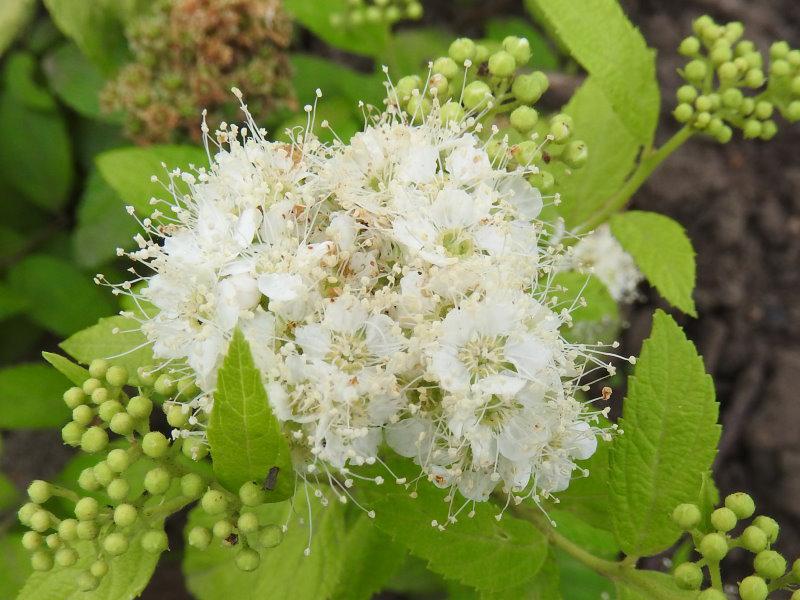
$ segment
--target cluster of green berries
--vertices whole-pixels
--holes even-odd
[[[680,73],[687,82],[677,90],[678,104],[672,113],[677,120],[724,143],[731,139],[734,127],[740,129],[745,138],[769,140],[778,132],[774,117],[777,108],[790,122],[800,120],[800,50],[791,50],[786,42],[777,42],[771,47],[769,73],[765,74],[764,58],[753,42],[742,38],[744,27],[739,21],[720,25],[707,15],[693,21],[694,35],[684,38],[679,47],[679,52],[690,59]]]
[[[459,123],[471,116],[482,123],[500,126],[502,135],[494,137],[487,149],[493,159],[515,166],[536,166],[540,172],[531,176],[531,183],[544,191],[554,187],[554,177],[549,167],[560,162],[568,168],[579,168],[586,162],[588,155],[586,144],[573,138],[573,122],[567,114],[557,114],[542,120],[534,105],[548,89],[549,81],[544,72],[525,69],[532,56],[528,39],[508,35],[500,44],[490,42],[480,43],[468,38],[458,38],[450,45],[447,56],[438,57],[431,63],[427,79],[414,75],[402,77],[394,87],[390,100],[396,102],[411,118],[422,120],[437,106],[442,123]],[[504,136],[510,144],[501,143]]]
[[[210,527],[200,526],[193,527],[188,531],[187,538],[188,544],[200,550],[206,550],[214,541],[236,552],[234,562],[238,568],[244,571],[252,571],[259,567],[262,552],[275,547],[283,540],[284,528],[273,523],[264,523],[259,516],[258,508],[268,502],[267,493],[262,483],[250,481],[242,485],[237,495],[215,488],[207,490],[200,499],[199,507],[213,522]]]
[[[417,0],[348,0],[344,11],[332,13],[330,17],[331,24],[336,27],[347,26],[356,27],[366,23],[384,23],[391,25],[403,19],[419,20],[423,14],[422,4]]]
[[[750,523],[742,527],[741,521],[753,517],[756,509],[753,499],[745,493],[737,492],[726,497],[723,505],[705,516],[696,504],[682,504],[676,507],[672,514],[673,521],[682,529],[690,533],[699,557],[696,561],[685,562],[675,567],[674,574],[677,585],[685,590],[701,590],[706,580],[703,568],[719,573],[719,564],[733,548],[741,548],[754,554],[754,573],[739,582],[738,589],[741,600],[765,600],[773,590],[790,589],[800,582],[800,558],[787,573],[787,560],[770,546],[778,539],[779,525],[774,519],[763,515],[756,516]],[[727,600],[727,596],[716,586],[711,585],[699,593],[698,600]],[[800,589],[791,595],[791,600],[800,600]],[[738,529],[738,535],[733,532]]]

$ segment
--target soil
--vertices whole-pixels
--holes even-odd
[[[760,512],[772,515],[783,525],[778,548],[791,558],[800,556],[800,404],[794,380],[800,373],[800,185],[800,128],[781,123],[781,132],[770,143],[736,140],[724,146],[694,138],[669,159],[634,198],[633,207],[668,214],[685,226],[697,252],[697,320],[673,312],[700,349],[716,385],[724,429],[714,474],[722,495],[739,489],[753,494]],[[674,51],[695,17],[706,12],[720,20],[740,20],[746,25],[747,35],[765,52],[773,39],[786,39],[794,47],[800,46],[800,2],[793,0],[624,0],[623,7],[658,53],[659,76],[664,100],[659,139],[665,139],[676,129],[669,114],[680,79],[675,70],[683,63]],[[31,478],[53,475],[67,457],[55,434],[20,432],[6,435],[2,469],[21,485]],[[426,24],[446,25],[460,34],[476,35],[488,15],[523,14],[520,0],[472,3],[427,1]],[[646,299],[631,308],[623,341],[623,353],[637,353],[648,332],[654,307],[668,308],[652,290],[642,290]],[[177,561],[163,561],[144,596],[147,600],[187,599]],[[752,568],[740,560],[724,570],[730,584],[752,572]],[[173,526],[173,547],[179,546],[180,524]]]

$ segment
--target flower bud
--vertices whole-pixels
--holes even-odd
[[[754,519],[752,524],[764,531],[767,537],[768,543],[774,543],[778,537],[780,528],[777,522],[768,516],[760,515]]]
[[[76,448],[80,443],[81,438],[85,430],[83,426],[73,421],[71,421],[64,426],[61,431],[61,437],[65,444]]]
[[[92,575],[98,578],[102,578],[108,573],[109,567],[107,562],[101,559],[97,559],[99,560],[94,561],[90,567],[89,570]]]
[[[70,567],[76,564],[79,557],[77,551],[72,548],[60,548],[55,554],[55,563],[62,567]]]
[[[672,520],[683,530],[687,531],[694,528],[700,523],[702,516],[699,508],[693,504],[685,503],[677,506],[672,513]]]
[[[698,549],[701,555],[709,561],[717,562],[723,559],[726,555],[728,551],[728,545],[724,535],[717,533],[712,533],[704,536],[701,540]]]
[[[787,108],[786,113],[786,117],[789,121],[794,122],[800,120],[800,100],[796,100],[791,102]]]
[[[472,59],[475,53],[475,44],[470,38],[458,38],[451,43],[448,50],[449,55],[458,65],[463,65],[466,60]]]
[[[245,483],[240,487],[239,494],[240,499],[245,506],[252,507],[258,506],[264,503],[265,498],[265,494],[261,487],[254,482],[250,481]]]
[[[681,103],[673,110],[673,115],[678,122],[685,123],[689,121],[694,114],[694,109],[690,104],[686,103]]]
[[[89,592],[95,590],[99,585],[99,579],[93,575],[89,572],[81,572],[77,579],[77,584],[79,589],[84,592]]]
[[[783,59],[786,58],[790,50],[789,44],[785,41],[775,41],[771,46],[769,51],[771,60]]]
[[[217,490],[210,489],[203,496],[200,503],[202,509],[209,515],[217,515],[226,511],[228,507],[227,499],[223,493]]]
[[[791,68],[788,62],[784,60],[777,60],[772,62],[770,66],[770,72],[773,76],[778,77],[784,77],[788,76],[791,72]]]
[[[45,550],[36,550],[31,557],[31,566],[33,570],[42,572],[51,570],[54,564],[52,554]]]
[[[170,375],[164,373],[159,375],[155,382],[154,387],[155,391],[160,394],[166,396],[170,396],[176,392],[176,384],[174,380]]]
[[[431,97],[435,97],[441,100],[445,99],[447,97],[449,89],[449,83],[446,77],[440,74],[434,74],[429,78],[427,87],[428,93]]]
[[[489,71],[494,77],[510,77],[515,71],[517,66],[514,57],[508,52],[504,50],[496,52],[489,57],[488,65]]]
[[[166,492],[170,485],[171,479],[169,472],[165,469],[161,467],[157,467],[147,472],[144,479],[144,488],[152,495],[160,495]]]
[[[682,85],[677,91],[676,98],[682,103],[693,103],[696,99],[698,95],[698,91],[694,86],[690,85]]]
[[[561,157],[561,158],[570,168],[578,168],[584,165],[588,158],[588,149],[584,141],[576,140],[569,143]]]
[[[543,73],[537,71],[533,73],[520,75],[515,78],[512,87],[512,92],[517,99],[526,104],[531,104],[537,101],[547,89],[548,85],[548,81],[546,77]]]
[[[141,545],[145,552],[152,554],[159,554],[168,548],[168,539],[166,534],[163,530],[157,529],[156,529],[145,532],[142,536],[141,541]]]
[[[493,99],[489,86],[482,81],[473,81],[465,87],[462,99],[464,106],[472,110],[484,106]]]
[[[764,600],[767,598],[769,591],[766,582],[760,577],[752,575],[742,580],[739,584],[739,593],[741,600]]]
[[[63,542],[58,534],[59,533],[53,533],[48,535],[43,539],[45,539],[45,543],[50,550],[55,550],[63,546]]]
[[[89,373],[92,378],[101,379],[105,376],[109,366],[107,361],[103,359],[95,359],[91,361],[88,369]]]
[[[790,51],[787,56],[786,59],[789,64],[796,69],[800,67],[800,50],[796,49]]]
[[[114,415],[123,412],[124,408],[120,402],[116,400],[107,400],[100,405],[98,409],[98,415],[103,422],[110,423]]]
[[[707,67],[705,62],[699,59],[691,60],[685,67],[684,72],[686,79],[692,82],[699,82],[703,80],[707,73]]]
[[[129,544],[127,537],[123,534],[118,532],[113,532],[106,536],[103,542],[103,549],[111,556],[119,556],[123,554],[128,550]]]
[[[149,417],[152,411],[153,403],[148,397],[138,395],[140,396],[135,396],[130,399],[126,408],[128,414],[135,420],[145,419]]]
[[[134,524],[138,517],[138,511],[132,504],[121,504],[114,509],[113,518],[115,524],[123,528],[128,527]]]
[[[93,421],[95,414],[94,409],[87,405],[80,405],[72,410],[72,418],[74,422],[80,426],[85,427],[89,425]]]
[[[137,370],[137,374],[138,378],[142,385],[147,386],[152,386],[155,381],[155,376],[153,372],[153,367],[148,366],[146,367],[139,367]]]
[[[210,531],[203,527],[194,527],[188,532],[187,540],[189,545],[200,550],[206,550],[212,541],[212,535]]]
[[[263,528],[259,536],[259,544],[265,548],[272,548],[277,546],[282,542],[283,536],[283,529],[277,525],[273,524],[269,524]]]
[[[85,394],[89,396],[97,389],[102,387],[102,382],[97,378],[92,378],[87,379],[83,384],[82,388]]]
[[[504,50],[511,54],[517,65],[524,65],[531,59],[531,51],[530,44],[527,38],[522,38],[514,36],[507,36],[502,43]]]
[[[732,62],[724,62],[718,67],[717,72],[719,78],[721,82],[730,83],[735,81],[738,77],[739,71],[736,65]]]
[[[759,553],[767,547],[768,542],[767,537],[763,530],[756,526],[750,525],[743,531],[740,537],[740,544],[747,550],[754,553]]]
[[[419,95],[412,95],[409,99],[406,108],[406,112],[411,116],[412,116],[415,122],[420,122],[430,113],[432,106],[431,101]]]
[[[203,459],[208,453],[208,447],[200,438],[193,437],[183,439],[181,448],[182,452],[186,457],[196,461]]]
[[[95,476],[93,468],[89,467],[81,471],[81,472],[78,478],[78,484],[83,491],[94,492],[99,490],[101,486],[96,477]]]
[[[676,567],[674,574],[677,586],[682,589],[689,590],[698,590],[702,584],[704,576],[700,567],[696,564],[692,562],[685,562]]]
[[[212,530],[214,536],[223,540],[227,539],[234,531],[234,526],[229,520],[225,519],[221,519],[213,525]]]
[[[790,92],[796,96],[800,96],[800,75],[796,75],[792,80],[790,84]],[[74,388],[77,389],[79,388]]]
[[[119,435],[125,436],[129,435],[133,432],[135,425],[134,421],[130,414],[126,412],[122,413],[118,413],[113,416],[109,424],[109,429]]]
[[[109,483],[106,490],[110,499],[116,502],[124,500],[130,494],[130,484],[124,479],[120,478],[116,478]]]
[[[50,529],[52,522],[50,514],[45,510],[40,509],[32,514],[29,520],[29,527],[33,530],[42,533]]]
[[[777,126],[774,120],[769,119],[762,122],[762,131],[760,137],[760,139],[767,141],[773,138],[777,133]]]
[[[88,541],[96,539],[99,533],[97,525],[94,521],[80,521],[76,527],[76,533],[79,540]]]
[[[258,568],[260,561],[260,556],[258,552],[249,548],[242,548],[235,557],[235,563],[238,568],[246,572],[251,572]]]
[[[91,468],[96,480],[101,486],[108,486],[114,478],[114,473],[105,461],[100,461]]]
[[[746,139],[751,139],[759,137],[762,131],[762,126],[761,122],[755,119],[749,119],[745,122],[743,130],[743,134]]]
[[[785,558],[780,554],[773,550],[763,550],[757,554],[754,560],[754,568],[757,574],[766,579],[775,579],[783,575],[786,571],[787,566]]]
[[[711,588],[707,588],[699,593],[696,600],[729,600],[726,594],[718,590]]]
[[[63,395],[63,399],[68,408],[73,409],[84,402],[86,399],[86,395],[81,387],[71,387]]]
[[[452,58],[448,57],[440,57],[433,62],[433,73],[437,73],[442,75],[449,80],[453,79],[460,73],[460,68]]]
[[[552,135],[555,142],[561,142],[567,140],[571,134],[573,124],[570,116],[562,113],[555,116],[551,119],[549,132]]]
[[[247,512],[240,515],[237,521],[237,528],[244,534],[252,533],[258,530],[260,525],[257,515],[251,512]]]
[[[525,133],[532,130],[538,120],[538,114],[536,110],[528,106],[523,105],[518,107],[512,111],[509,118],[512,126],[520,132]]]
[[[736,108],[741,105],[743,99],[743,95],[741,91],[737,88],[730,88],[722,93],[721,100],[723,105],[729,108]]]
[[[695,36],[690,36],[682,40],[678,48],[679,53],[684,56],[691,57],[696,56],[700,49],[700,42]]]
[[[84,497],[77,502],[74,509],[74,514],[79,521],[91,521],[98,517],[99,511],[99,504],[97,500],[91,497]]]
[[[735,513],[730,509],[726,507],[722,507],[713,511],[710,518],[712,526],[718,531],[725,533],[735,528],[737,523],[737,518]]]
[[[800,600],[800,589],[796,590],[795,590],[790,597],[790,600]]]
[[[695,108],[699,111],[710,111],[712,108],[712,102],[708,95],[699,95],[695,102]]]
[[[473,58],[473,62],[480,65],[486,62],[490,55],[490,51],[488,47],[482,44],[476,44],[475,49],[475,54]]]
[[[41,480],[35,480],[28,486],[27,491],[28,495],[31,501],[37,504],[43,504],[49,500],[52,494],[52,489],[49,483]]]
[[[81,437],[80,446],[82,451],[90,454],[99,452],[105,449],[109,441],[107,432],[102,427],[94,426],[86,430]]]
[[[119,448],[115,448],[108,453],[105,460],[106,463],[112,472],[117,473],[123,473],[130,465],[130,459],[127,452],[123,449]]]
[[[166,414],[167,421],[170,426],[179,429],[185,427],[188,422],[189,416],[189,412],[184,410],[183,406],[173,404],[167,409]]]
[[[98,406],[109,400],[110,394],[108,389],[104,387],[100,387],[93,391],[91,395],[91,401],[93,404]]]
[[[443,124],[450,122],[460,123],[464,117],[464,111],[460,103],[452,101],[448,101],[440,108],[440,119]]]
[[[192,499],[200,497],[204,490],[205,484],[201,476],[195,473],[190,473],[183,476],[180,481],[182,495]]]
[[[169,447],[169,441],[161,432],[153,431],[145,435],[142,441],[142,450],[146,456],[157,459],[163,457],[166,453]]]
[[[44,542],[43,538],[39,532],[33,531],[26,531],[23,535],[21,541],[22,545],[25,549],[29,551],[33,551],[41,547]]]
[[[757,88],[764,84],[764,74],[762,70],[758,68],[751,68],[745,75],[745,84],[749,87],[753,88]]]
[[[413,90],[419,89],[421,85],[421,81],[419,77],[415,75],[407,76],[400,79],[395,86],[396,92],[400,101],[405,102],[411,97]]]

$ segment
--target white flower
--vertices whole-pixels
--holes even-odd
[[[575,245],[572,259],[568,265],[588,269],[604,284],[613,298],[618,301],[631,302],[636,299],[636,291],[639,283],[643,280],[643,276],[636,266],[634,260],[623,248],[611,232],[610,227],[604,224],[597,228],[594,232],[583,238]]]

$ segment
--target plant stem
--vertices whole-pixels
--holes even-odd
[[[174,498],[159,505],[148,508],[143,511],[143,514],[146,519],[151,519],[155,517],[159,518],[166,517],[178,511],[193,501],[192,499],[182,495]]]
[[[605,202],[595,215],[577,229],[576,233],[587,233],[605,221],[625,206],[634,194],[650,176],[657,167],[670,155],[692,136],[694,132],[690,127],[684,126],[659,148],[643,156],[636,170],[618,191]]]
[[[720,565],[718,561],[709,561],[707,564],[712,586],[715,590],[723,591],[720,568]]]

